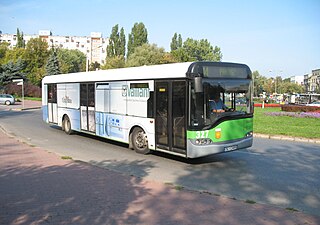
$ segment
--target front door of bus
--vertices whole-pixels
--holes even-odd
[[[86,131],[95,132],[96,129],[95,124],[95,90],[94,83],[81,83],[80,86],[80,101],[81,125],[81,129]]]
[[[186,81],[156,81],[156,144],[158,149],[162,149],[176,152],[185,154],[186,148],[186,85]]]

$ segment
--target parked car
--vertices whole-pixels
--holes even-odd
[[[15,104],[15,99],[12,95],[6,94],[0,94],[0,104],[11,105],[11,104]]]
[[[317,101],[313,102],[309,104],[306,105],[308,106],[315,106],[320,107],[320,101]]]

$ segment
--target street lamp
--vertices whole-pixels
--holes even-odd
[[[275,79],[274,77],[273,81],[275,85],[275,94],[277,94],[277,75],[275,70]],[[280,78],[281,76],[281,75],[283,71],[281,70],[279,70]],[[269,70],[270,75],[273,71],[271,70]]]

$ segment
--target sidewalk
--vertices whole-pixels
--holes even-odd
[[[0,105],[0,111],[8,111],[10,110],[19,111],[31,109],[36,109],[41,108],[42,104],[42,102],[41,101],[25,100],[24,99],[24,103],[20,102],[16,102],[15,104],[7,106],[5,105]]]
[[[208,193],[195,192],[170,185],[128,176],[80,162],[75,162],[71,160],[64,160],[60,157],[42,149],[21,143],[0,131],[0,225],[50,224],[57,225],[75,224],[80,225],[121,224],[144,224],[148,225],[157,224],[211,224],[260,224],[264,225],[277,224],[302,224],[307,225],[314,224],[320,224],[320,218],[302,213],[261,204],[251,204]]]

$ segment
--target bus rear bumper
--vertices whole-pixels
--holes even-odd
[[[227,142],[221,143],[217,143],[206,145],[197,145],[193,144],[190,140],[187,140],[187,158],[196,158],[215,154],[232,151],[241,149],[251,147],[253,143],[253,138],[252,136],[244,139],[226,143]]]

